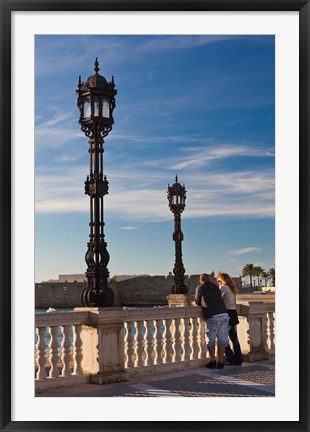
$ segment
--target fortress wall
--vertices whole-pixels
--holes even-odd
[[[58,282],[54,283],[46,282],[40,283],[35,283],[35,307],[41,309],[48,309],[49,307],[58,308],[71,308],[82,305],[80,300],[83,289],[87,287],[87,283],[83,282],[79,283],[71,282]]]
[[[171,293],[171,289],[174,284],[174,280],[173,276],[144,276],[118,282],[117,285],[119,292],[121,304],[125,306],[128,305],[166,305],[167,303],[166,297]],[[189,277],[185,276],[185,283],[189,289],[189,294],[194,294],[195,287],[198,285],[199,275],[194,275]]]
[[[174,284],[174,280],[173,276],[165,276],[157,275],[155,276],[145,276],[128,279],[117,282],[109,282],[109,287],[113,290],[115,299],[114,306],[138,306],[167,305],[166,297],[171,293],[171,289]],[[87,282],[44,282],[35,284],[35,308],[48,309],[49,307],[60,308],[73,308],[81,305],[81,296],[83,289],[87,287]],[[185,283],[189,289],[188,294],[194,296],[195,288],[199,283],[199,275],[185,276]],[[241,283],[240,278],[234,278],[236,285],[241,293]],[[216,282],[212,277],[211,281]]]

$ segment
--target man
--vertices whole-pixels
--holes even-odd
[[[219,288],[213,283],[209,279],[208,275],[204,273],[200,275],[200,280],[199,278],[200,285],[197,286],[195,292],[195,302],[198,306],[202,306],[202,311],[206,321],[208,341],[207,345],[211,360],[206,366],[211,369],[219,368],[220,369],[224,368],[224,361],[225,346],[228,345],[228,341],[229,319],[226,307]],[[216,362],[215,355],[215,342],[217,338],[218,352],[218,362]]]

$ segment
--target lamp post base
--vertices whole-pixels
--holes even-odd
[[[114,302],[114,294],[112,289],[108,287],[104,290],[100,289],[98,294],[97,296],[97,292],[95,288],[85,288],[82,293],[81,298],[81,302],[84,307],[109,307],[113,306]]]
[[[193,297],[186,294],[171,294],[166,297],[168,302],[169,308],[172,307],[187,307],[191,306],[191,302],[193,301]]]

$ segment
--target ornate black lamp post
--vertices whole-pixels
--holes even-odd
[[[175,243],[175,263],[173,271],[174,275],[174,280],[175,284],[170,291],[174,294],[188,294],[188,287],[184,283],[184,277],[185,271],[182,259],[182,247],[181,243],[183,240],[183,234],[181,230],[181,214],[185,208],[186,192],[185,185],[182,186],[178,181],[178,177],[176,176],[175,182],[171,187],[168,183],[167,199],[168,197],[169,205],[170,209],[174,215],[174,228],[173,239]]]
[[[90,172],[85,182],[85,194],[89,195],[90,199],[90,231],[85,258],[87,266],[86,276],[88,281],[88,287],[83,291],[81,299],[83,306],[112,306],[114,301],[113,292],[108,286],[108,281],[109,273],[107,266],[110,259],[105,240],[104,229],[103,198],[108,192],[108,182],[106,176],[103,176],[103,147],[104,139],[112,129],[114,121],[112,113],[115,107],[115,96],[118,92],[115,88],[114,77],[110,83],[101,75],[99,75],[99,65],[96,57],[94,70],[95,74],[91,76],[83,83],[80,76],[76,92],[77,96],[77,104],[80,111],[79,123],[81,124],[81,129],[89,139],[89,144]]]

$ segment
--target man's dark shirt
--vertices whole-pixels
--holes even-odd
[[[212,317],[212,316],[224,313],[228,313],[220,290],[213,282],[207,281],[196,287],[195,294],[195,301],[197,305],[202,306],[202,311],[204,316],[206,320]]]

